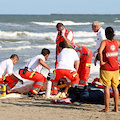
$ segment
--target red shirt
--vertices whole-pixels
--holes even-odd
[[[113,71],[118,70],[119,69],[119,65],[117,61],[118,61],[118,45],[117,40],[114,39],[111,41],[107,39],[105,40],[106,42],[106,46],[103,52],[103,61],[107,63],[103,65],[102,65],[100,69],[104,70]]]

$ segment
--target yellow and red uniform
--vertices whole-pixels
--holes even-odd
[[[42,87],[46,79],[42,74],[38,72],[34,72],[34,73],[31,71],[26,71],[26,72],[24,75],[23,72],[24,69],[20,69],[20,75],[22,78],[27,79],[35,82],[33,83],[32,88],[30,91],[35,94],[38,94],[39,91]]]
[[[9,76],[5,76],[1,78],[0,79],[0,84],[7,84],[6,89],[7,90],[9,90],[13,88],[18,82],[17,80],[13,79]],[[4,82],[5,79],[7,82]]]
[[[92,51],[86,47],[85,46],[73,45],[72,44],[72,48],[76,50],[76,51],[80,56],[79,55],[80,59],[80,63],[79,67],[78,72],[80,79],[79,84],[82,85],[86,85],[89,77],[91,65],[92,59],[93,54],[92,56]]]
[[[13,67],[14,65],[11,59],[7,59],[3,61],[0,63],[0,84],[6,84],[6,89],[9,90],[13,88],[18,82],[19,81],[12,78],[9,76],[7,76],[13,73]]]
[[[57,43],[56,50],[56,54],[57,56],[60,52],[59,51],[59,43],[65,40],[64,39],[63,37],[62,37],[60,32],[59,31],[56,39],[56,45]],[[69,33],[72,32],[72,31],[68,29],[65,27],[64,26],[65,32],[65,34],[64,34],[67,39]],[[73,35],[70,41],[71,41],[71,44],[73,44]]]
[[[32,89],[30,91],[34,94],[38,94],[39,91],[42,87],[44,83],[46,78],[40,73],[40,72],[42,68],[42,66],[39,61],[41,58],[45,63],[45,57],[41,54],[39,55],[38,55],[34,57],[29,61],[27,62],[29,63],[27,63],[21,68],[19,73],[22,78],[29,80],[34,81],[33,86],[32,84]],[[27,68],[25,73],[22,71],[26,70],[24,69]]]
[[[59,48],[59,43],[65,40],[64,39],[63,37],[62,37],[60,32],[59,31],[56,39],[56,57],[55,68],[56,68],[58,63],[57,59],[57,55],[60,53]],[[64,26],[65,32],[65,34],[64,34],[67,39],[69,34],[71,31],[73,34],[73,32],[65,27]],[[75,36],[72,36],[71,40],[70,41],[72,45],[73,43],[73,37]]]
[[[71,82],[71,86],[73,87],[79,84],[79,77],[78,73],[77,73],[75,68],[74,67],[76,61],[79,61],[79,58],[75,50],[73,49],[67,48],[66,48],[62,49],[62,50],[58,56],[58,62],[56,70],[56,75],[55,80],[52,80],[52,94],[57,94],[57,88],[58,80],[63,77],[67,77]]]

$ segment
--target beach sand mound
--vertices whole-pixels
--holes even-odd
[[[13,98],[24,98],[28,96],[26,95],[25,95],[17,93],[12,93],[8,94],[6,96],[2,97],[0,97],[0,99]]]

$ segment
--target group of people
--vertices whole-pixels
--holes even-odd
[[[112,27],[108,27],[104,30],[98,21],[94,21],[92,25],[92,30],[97,33],[97,38],[96,51],[92,54],[91,50],[85,46],[74,44],[73,32],[65,27],[62,23],[58,23],[56,26],[58,33],[56,40],[56,56],[55,69],[55,73],[56,75],[54,80],[52,80],[52,90],[51,94],[57,95],[58,91],[57,86],[60,78],[66,78],[70,80],[71,82],[71,87],[74,87],[78,85],[87,85],[88,80],[90,72],[91,64],[93,55],[95,57],[94,64],[96,65],[97,60],[100,60],[100,82],[104,85],[105,103],[105,109],[102,110],[102,112],[108,112],[109,110],[109,99],[110,97],[109,92],[110,86],[112,86],[114,97],[115,106],[114,109],[115,112],[118,112],[118,106],[119,96],[117,87],[119,83],[119,71],[118,52],[118,48],[120,48],[120,42],[114,39],[114,31]],[[42,87],[46,79],[40,72],[42,68],[43,67],[44,67],[49,70],[49,73],[53,73],[53,70],[47,65],[45,61],[48,59],[50,53],[49,49],[44,48],[43,50],[42,48],[41,54],[34,57],[28,62],[19,70],[19,74],[22,78],[33,81],[32,87],[28,93],[28,97],[32,97],[38,94],[38,93]],[[19,59],[18,55],[14,54],[9,58],[9,59],[5,60],[0,63],[0,84],[7,84],[7,93],[9,93],[9,90],[13,88],[17,83],[18,81],[22,83],[24,82],[21,80],[13,74],[13,67],[17,62]]]

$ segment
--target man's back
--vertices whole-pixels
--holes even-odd
[[[9,74],[13,72],[13,64],[11,59],[7,59],[3,61],[0,63],[0,77],[5,76],[3,75]]]
[[[31,59],[28,63],[24,64],[26,65],[21,68],[29,67],[27,68],[31,71],[35,71],[40,72],[40,71],[42,68],[42,66],[39,61],[41,58],[44,62],[45,60],[45,59],[43,55],[42,54],[38,55],[32,58]]]
[[[65,69],[74,70],[75,72],[74,65],[75,61],[78,60],[79,60],[79,58],[75,50],[68,48],[64,48],[60,53],[58,56],[58,62],[57,69],[61,68],[59,69]]]

